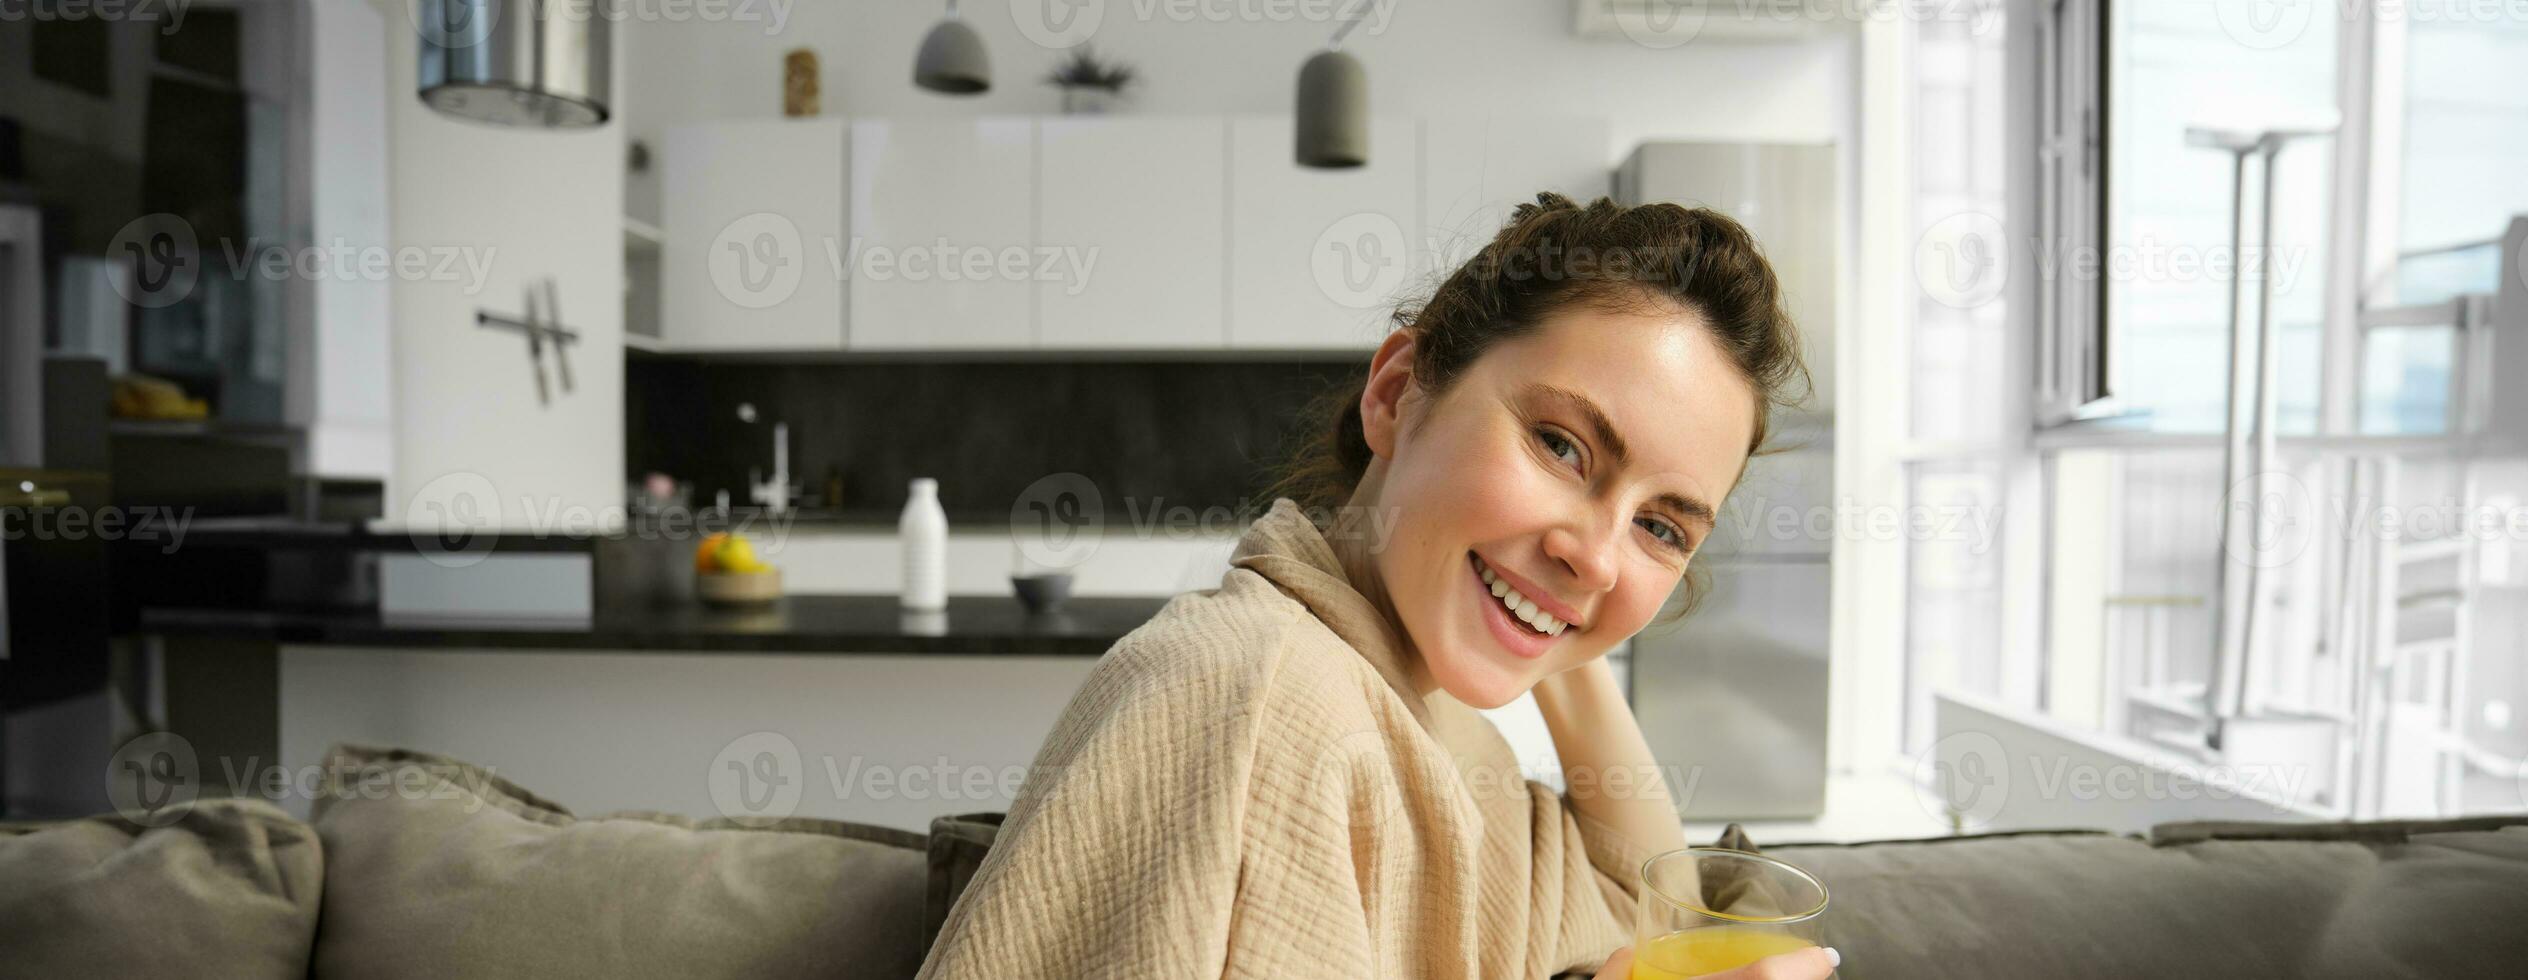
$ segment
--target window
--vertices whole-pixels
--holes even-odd
[[[2240,271],[2242,326],[2256,330],[2257,270],[2270,278],[2280,362],[2279,430],[2309,433],[2315,426],[2331,137],[2282,135],[2266,201],[2262,154],[2203,146],[2212,132],[2250,138],[2265,134],[2332,131],[2336,124],[2336,34],[2332,17],[2311,16],[2297,32],[2230,23],[2218,5],[2177,0],[2130,0],[2108,5],[2109,34],[2103,58],[2107,103],[2107,216],[2100,257],[2107,316],[2110,385],[2120,408],[2154,431],[2215,432],[2224,430],[2231,339],[2230,267]],[[2273,239],[2264,244],[2258,234],[2269,209]]]
[[[1944,539],[1906,546],[1904,738],[1922,748],[1930,693],[1956,690],[2120,737],[2139,752],[2296,771],[2290,802],[2349,818],[2528,809],[2528,722],[2528,533],[2528,459],[2485,455],[2471,436],[2484,417],[2489,325],[2523,315],[2493,308],[2496,285],[2527,262],[2498,239],[2528,203],[2528,100],[2516,67],[2528,59],[2528,22],[2469,20],[2482,9],[2457,0],[2418,4],[2266,5],[2284,17],[2235,20],[2247,6],[2188,0],[2047,0],[1988,75],[1975,39],[1930,22],[1916,28],[1915,204],[1928,237],[1946,214],[1989,213],[2034,253],[2025,307],[1942,303],[1950,285],[1927,276],[1908,337],[1915,377],[1903,484],[1911,507],[2009,505],[1999,539],[2042,542],[2029,562]],[[2250,455],[2245,426],[2256,414],[2253,342],[2261,315],[2272,323],[2271,449]],[[1981,102],[2016,76],[2040,80],[2026,124],[1998,151],[1983,138],[2008,114]],[[2036,396],[2015,441],[1978,438],[2011,384]],[[2032,310],[2033,359],[1995,358],[2017,327],[2000,308]],[[2014,607],[2041,609],[2036,642],[2015,642]],[[1983,182],[1995,155],[2011,179]]]
[[[2038,23],[2036,36],[2043,84],[2037,109],[2037,241],[2044,243],[2095,243],[2099,238],[2106,197],[2106,162],[2100,154],[2100,136],[2108,122],[2101,92],[2106,76],[2100,59],[2107,53],[2100,25],[2106,0],[2053,0]],[[2038,308],[2041,342],[2036,374],[2039,419],[2051,423],[2106,410],[2111,388],[2108,356],[2112,345],[2098,281],[2093,277],[2065,274],[2066,250],[2050,250],[2039,258]]]

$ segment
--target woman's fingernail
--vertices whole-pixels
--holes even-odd
[[[1841,956],[1838,950],[1833,947],[1826,947],[1824,951],[1830,962],[1830,966],[1839,967],[1841,960]]]

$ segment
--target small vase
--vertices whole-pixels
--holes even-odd
[[[1115,103],[1117,95],[1113,90],[1081,86],[1062,88],[1062,110],[1065,114],[1078,115],[1093,115],[1106,113]]]

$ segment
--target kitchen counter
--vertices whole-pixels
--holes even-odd
[[[374,612],[310,612],[149,608],[141,613],[139,630],[162,635],[261,639],[280,644],[415,649],[778,653],[819,655],[890,654],[1097,656],[1160,611],[1167,597],[1072,598],[1052,616],[1032,616],[1010,596],[953,596],[945,613],[925,618],[902,612],[892,595],[800,595],[757,609],[722,609],[693,603],[631,608],[603,608],[587,619],[541,620],[386,617]]]

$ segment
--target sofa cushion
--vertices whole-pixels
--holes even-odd
[[[110,814],[70,822],[0,828],[0,952],[0,978],[115,977],[304,978],[317,926],[324,865],[314,830],[261,800],[201,800],[174,821],[147,827]]]
[[[1816,873],[1831,889],[1824,938],[1846,955],[1844,974],[1857,980],[1873,977],[1989,977],[2274,976],[2341,977],[2507,975],[2528,958],[2528,854],[2528,825],[2448,830],[2413,824],[2392,835],[2362,824],[2333,839],[2239,839],[2175,831],[2159,844],[2096,832],[2031,833],[1844,845],[1788,845],[1765,851]],[[2244,825],[2224,824],[2227,833],[2252,834]]]
[[[926,932],[935,941],[956,901],[967,888],[997,836],[1006,814],[999,812],[983,812],[934,818],[928,842],[928,888],[926,904]]]
[[[663,978],[911,977],[928,951],[923,922],[927,871],[923,835],[897,829],[818,819],[702,820],[638,812],[582,818],[481,768],[444,757],[393,749],[337,745],[327,763],[328,786],[315,805],[315,826],[325,845],[327,890],[312,972],[316,978],[568,977]]]

